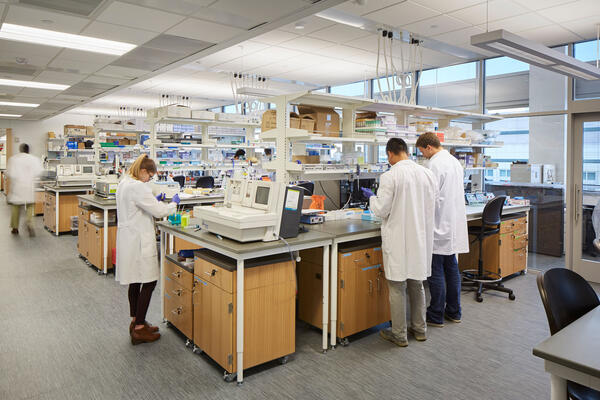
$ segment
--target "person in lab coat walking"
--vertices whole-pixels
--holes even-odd
[[[159,277],[159,270],[154,222],[154,218],[160,218],[165,217],[175,212],[180,199],[176,194],[169,205],[158,201],[164,199],[164,194],[159,194],[155,199],[150,186],[146,184],[157,173],[156,163],[145,154],[137,158],[119,184],[116,195],[118,223],[116,249],[116,280],[123,285],[129,285],[128,295],[132,320],[129,328],[132,344],[152,342],[160,338],[158,328],[147,323],[145,319],[152,293]]]
[[[44,171],[41,160],[34,156],[29,154],[29,145],[24,143],[20,145],[20,153],[11,157],[8,162],[7,169],[7,175],[10,180],[10,185],[8,197],[8,202],[12,205],[11,216],[11,234],[18,234],[21,208],[24,206],[26,210],[26,222],[30,237],[34,236],[33,219],[35,204],[35,181]]]
[[[363,188],[363,193],[370,198],[370,210],[382,220],[381,230],[384,268],[389,290],[392,324],[392,328],[381,330],[380,335],[385,339],[403,347],[407,346],[406,297],[407,289],[411,311],[411,323],[410,330],[418,341],[426,341],[426,330],[425,315],[426,309],[423,282],[430,274],[431,259],[433,242],[433,225],[435,200],[437,195],[437,184],[432,172],[409,159],[407,144],[402,139],[391,138],[386,145],[386,151],[391,168],[381,176],[379,188],[376,197],[370,189]]]
[[[437,179],[439,187],[439,195],[435,210],[435,222],[432,264],[432,273],[428,280],[431,297],[431,301],[427,311],[427,323],[432,326],[443,327],[444,319],[457,323],[461,322],[461,308],[460,304],[461,286],[461,278],[458,267],[456,254],[469,252],[468,233],[464,195],[464,171],[458,160],[447,151],[443,149],[436,133],[428,132],[420,136],[415,145],[428,160],[428,168],[433,172]]]

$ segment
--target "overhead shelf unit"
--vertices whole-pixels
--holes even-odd
[[[95,142],[93,147],[94,151],[94,158],[98,171],[102,164],[112,163],[121,161],[125,164],[130,163],[141,154],[145,152],[150,152],[147,146],[141,145],[141,135],[149,135],[150,131],[145,130],[127,129],[117,125],[114,128],[108,127],[104,124],[100,124],[94,123],[94,134]],[[124,144],[112,146],[102,146],[102,139],[107,143],[111,141],[118,141],[127,140],[129,141],[134,138],[135,144]],[[114,160],[102,160],[101,153],[111,154],[114,154]],[[123,153],[134,153],[132,157],[126,158]]]
[[[276,116],[276,127],[261,134],[261,140],[275,140],[277,158],[264,167],[276,172],[277,179],[288,183],[299,178],[314,180],[327,180],[346,179],[359,173],[359,169],[355,166],[334,164],[320,164],[320,173],[319,166],[292,163],[292,145],[296,143],[317,144],[342,144],[343,152],[354,151],[355,144],[365,144],[371,148],[371,159],[377,161],[376,157],[378,146],[384,145],[390,137],[356,132],[356,112],[369,112],[393,114],[399,122],[408,125],[410,118],[423,118],[437,120],[439,129],[448,127],[451,121],[471,123],[476,127],[481,127],[483,123],[502,119],[498,116],[481,114],[416,105],[383,102],[376,100],[343,96],[306,91],[263,99],[264,103],[274,103],[277,110],[285,110],[285,112],[278,112]],[[290,127],[290,105],[301,105],[342,109],[341,137],[320,136],[305,130]],[[500,144],[472,144],[466,141],[443,142],[444,147],[484,148],[489,147],[500,147]],[[382,173],[377,164],[375,162],[363,165],[360,169],[360,177],[367,175],[374,176]],[[416,139],[407,138],[407,144],[414,146]]]

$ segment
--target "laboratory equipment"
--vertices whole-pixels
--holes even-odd
[[[106,198],[115,198],[118,185],[118,179],[117,175],[107,175],[97,179],[95,183],[95,195]]]
[[[232,179],[226,187],[224,205],[219,207],[205,206],[194,206],[194,216],[200,218],[202,229],[242,242],[257,241],[271,241],[281,239],[297,237],[302,208],[303,188],[287,186],[280,182],[275,182],[252,180],[240,180]]]
[[[79,186],[92,185],[92,182],[95,180],[94,165],[66,165],[62,164],[57,166],[56,175],[56,181],[58,186]]]
[[[165,193],[167,198],[172,198],[176,194],[180,193],[180,184],[177,182],[171,182],[159,181],[157,182],[151,182],[153,195],[156,196],[161,193]]]

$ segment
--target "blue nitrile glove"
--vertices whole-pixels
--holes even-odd
[[[372,190],[362,187],[364,188],[361,188],[363,195],[367,198],[369,198],[375,195]]]
[[[172,199],[172,202],[176,203],[178,206],[180,202],[180,198],[178,194],[175,194]]]
[[[165,193],[161,193],[157,195],[156,198],[158,201],[162,201],[164,200],[166,196]]]

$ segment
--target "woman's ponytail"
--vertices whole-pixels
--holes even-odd
[[[140,172],[144,168],[148,173],[156,173],[157,171],[156,165],[154,161],[149,158],[147,154],[142,154],[133,163],[128,170],[128,174],[135,179],[139,180]]]

